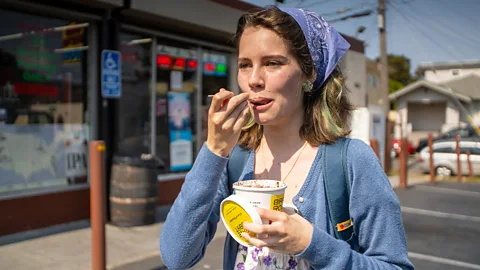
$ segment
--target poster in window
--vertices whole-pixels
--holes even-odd
[[[182,171],[189,170],[192,166],[193,159],[192,154],[193,149],[192,140],[192,132],[189,130],[178,130],[174,131],[170,131],[170,171]]]
[[[179,130],[190,130],[190,109],[191,111],[190,102],[190,93],[186,93],[168,92],[168,109],[169,129],[170,131]]]

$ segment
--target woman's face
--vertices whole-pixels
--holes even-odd
[[[295,118],[303,119],[303,94],[301,88],[306,79],[296,59],[282,39],[282,38],[272,31],[261,27],[249,27],[244,30],[239,42],[238,75],[238,83],[243,92],[250,94],[249,105],[256,122],[262,125],[283,125],[289,123]]]

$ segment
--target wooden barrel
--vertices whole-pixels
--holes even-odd
[[[124,227],[148,225],[155,222],[157,201],[158,197],[157,175],[159,171],[157,163],[152,160],[143,160],[139,158],[125,157],[121,157],[115,156],[113,160],[110,185],[110,203],[111,223],[118,226]]]

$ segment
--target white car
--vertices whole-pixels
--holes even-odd
[[[457,175],[457,165],[456,142],[453,140],[449,141],[438,141],[433,143],[433,162],[436,175],[443,176],[448,176]],[[468,141],[461,140],[460,143],[460,148],[461,152],[460,156],[461,170],[462,175],[469,175],[469,169],[467,159],[467,152],[470,152],[470,159],[474,175],[480,175],[480,141],[476,140]],[[427,146],[418,153],[418,160],[423,170],[428,173],[430,169],[429,165],[429,160],[430,156],[429,151],[429,147]]]

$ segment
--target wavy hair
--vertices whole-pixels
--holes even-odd
[[[338,65],[319,89],[315,89],[310,93],[304,93],[303,99],[304,117],[304,121],[299,131],[300,138],[307,140],[311,145],[318,146],[323,143],[332,143],[337,139],[349,134],[348,125],[353,107],[348,100],[345,84],[345,80]],[[238,50],[239,41],[245,29],[249,27],[261,27],[273,31],[282,38],[298,62],[304,75],[308,78],[315,77],[314,64],[310,54],[308,46],[301,28],[291,16],[275,7],[269,7],[269,8],[245,14],[240,18],[237,27],[235,38],[235,42]],[[239,145],[248,149],[256,149],[260,144],[263,134],[263,130],[262,126],[255,122],[251,114],[242,130],[239,141]]]

